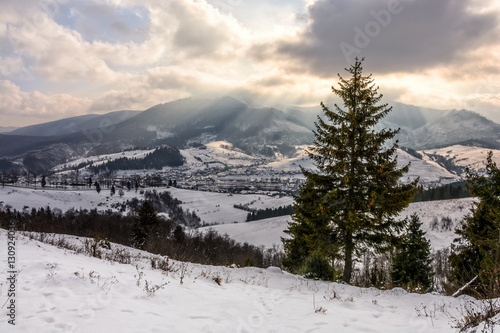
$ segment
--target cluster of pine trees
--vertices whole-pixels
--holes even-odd
[[[181,166],[184,164],[184,158],[178,149],[168,146],[164,146],[156,149],[141,159],[135,158],[128,158],[124,157],[98,165],[89,167],[90,170],[97,174],[101,171],[135,170],[152,169],[161,170],[163,167],[168,166],[172,167]]]
[[[153,207],[156,212],[162,212],[167,213],[170,218],[174,220],[178,224],[180,224],[190,228],[198,228],[201,224],[201,219],[197,215],[195,211],[184,210],[181,206],[182,202],[171,195],[169,191],[158,192],[155,190],[151,191],[145,191],[144,196],[145,200],[151,203]]]
[[[413,197],[413,202],[428,201],[439,200],[454,199],[470,197],[472,196],[466,187],[466,182],[456,182],[454,183],[448,184],[434,188],[424,189],[423,187],[419,187],[417,194]]]
[[[457,236],[452,245],[450,259],[451,272],[450,281],[447,285],[449,291],[455,290],[460,287],[468,285],[464,292],[480,298],[495,298],[500,297],[500,171],[493,159],[491,150],[487,156],[486,175],[480,175],[467,168],[468,188],[473,196],[479,199],[476,203],[471,213],[466,217],[461,226],[456,229]]]

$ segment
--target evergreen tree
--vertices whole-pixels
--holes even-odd
[[[314,183],[308,179],[299,191],[299,195],[295,197],[294,208],[293,221],[288,223],[288,229],[284,231],[291,236],[291,238],[283,239],[285,254],[283,261],[284,266],[295,272],[300,272],[305,262],[312,257],[322,256],[331,262],[337,258],[339,250],[337,246],[338,242],[334,237],[330,223],[330,219],[323,206],[322,199],[326,192],[322,192],[320,188],[315,188]]]
[[[155,231],[158,228],[160,221],[153,206],[149,201],[145,201],[141,207],[138,214],[133,230],[132,240],[133,246],[142,249]]]
[[[455,239],[452,245],[452,252],[450,256],[451,276],[457,287],[461,287],[478,275],[480,280],[469,286],[468,292],[474,291],[476,296],[492,298],[500,297],[500,178],[500,171],[493,159],[493,155],[491,151],[487,155],[486,175],[480,175],[467,168],[467,187],[472,195],[480,199],[472,210],[472,215],[466,216],[461,226],[455,230],[459,237]]]
[[[184,243],[186,238],[186,235],[182,227],[183,226],[177,225],[175,229],[174,230],[173,235],[175,242],[180,243]]]
[[[391,277],[394,284],[400,286],[414,290],[422,287],[421,291],[429,291],[432,286],[432,263],[430,243],[425,237],[425,233],[421,228],[422,224],[419,219],[418,215],[413,214],[410,219],[398,245],[397,244],[392,266]]]
[[[116,192],[115,186],[113,184],[110,190],[110,195],[113,196]]]
[[[287,232],[292,238],[284,241],[286,255],[290,256],[286,262],[292,269],[310,255],[315,247],[314,243],[321,239],[325,242],[322,246],[331,258],[340,256],[344,259],[343,280],[350,283],[355,256],[370,246],[379,251],[386,251],[403,225],[393,218],[408,205],[415,193],[418,179],[409,184],[404,185],[397,183],[408,170],[409,165],[398,169],[395,154],[397,143],[389,147],[384,147],[385,142],[394,138],[398,131],[387,129],[376,132],[373,127],[392,109],[386,104],[377,105],[381,99],[371,77],[362,75],[361,61],[357,59],[354,64],[347,70],[352,77],[345,79],[339,75],[339,88],[332,87],[333,92],[343,100],[344,109],[335,104],[335,111],[330,110],[321,102],[326,120],[319,117],[316,125],[314,146],[310,148],[309,155],[320,172],[318,173],[302,170],[306,180],[305,187],[295,201],[295,214]],[[298,249],[300,243],[305,245],[305,249]]]
[[[42,177],[41,183],[41,187],[44,188],[45,188],[46,184],[46,178],[44,174]]]
[[[100,185],[96,180],[95,184],[96,190],[98,194],[100,193],[101,189]]]

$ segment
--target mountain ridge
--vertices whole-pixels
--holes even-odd
[[[213,141],[226,141],[245,152],[252,155],[273,156],[277,152],[287,155],[292,154],[296,145],[312,144],[313,138],[314,121],[321,112],[320,108],[306,108],[314,112],[305,112],[301,107],[265,107],[249,105],[231,97],[227,96],[218,99],[198,98],[192,97],[155,105],[143,111],[117,111],[103,115],[90,115],[68,118],[53,122],[25,127],[6,134],[0,134],[0,158],[14,159],[27,158],[33,161],[38,161],[47,168],[78,155],[97,155],[117,152],[129,149],[140,149],[166,145],[178,148],[184,148]],[[401,129],[397,137],[400,146],[416,149],[429,149],[457,144],[479,144],[483,147],[495,148],[500,145],[500,125],[474,112],[465,110],[436,110],[398,103],[394,103],[394,108],[377,126],[376,130],[386,127]],[[42,135],[42,134],[58,133],[58,135]],[[57,161],[49,161],[57,156]]]
[[[101,114],[89,114],[66,118],[44,123],[38,124],[17,128],[7,133],[10,135],[41,136],[58,136],[75,133],[80,131],[93,129],[105,126],[111,126],[134,116],[135,113],[139,113],[142,111],[125,110],[115,111],[100,115]]]

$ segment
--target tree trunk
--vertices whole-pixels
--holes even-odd
[[[353,234],[349,233],[346,236],[345,256],[344,265],[343,276],[343,280],[344,282],[349,284],[351,279],[352,271],[352,256],[353,252],[352,235]]]

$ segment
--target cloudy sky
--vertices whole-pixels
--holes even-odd
[[[170,0],[0,0],[0,126],[21,126],[89,113],[101,113],[125,109],[143,110],[156,104],[191,96],[213,96],[230,95],[245,101],[261,104],[314,105],[331,97],[331,87],[356,56],[365,57],[364,68],[366,73],[372,73],[387,102],[392,101],[443,109],[469,109],[479,112],[500,123],[500,5],[491,0]]]

